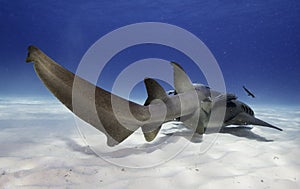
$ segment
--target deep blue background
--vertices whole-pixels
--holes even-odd
[[[163,22],[176,25],[193,33],[205,43],[217,59],[223,73],[228,91],[235,93],[243,100],[253,103],[284,105],[300,105],[300,88],[299,84],[300,58],[300,1],[284,1],[280,0],[264,1],[239,1],[235,0],[227,1],[177,1],[74,1],[20,1],[0,0],[0,55],[1,59],[0,66],[1,73],[0,78],[0,96],[52,96],[35,75],[32,65],[25,63],[28,45],[33,44],[40,48],[63,66],[74,72],[86,50],[97,40],[102,36],[113,30],[126,25],[141,22]],[[120,69],[135,60],[151,57],[163,58],[167,60],[172,60],[180,57],[170,49],[155,46],[130,48],[114,59],[113,70],[111,77],[115,77]],[[205,83],[192,66],[184,62],[180,62],[194,81]],[[253,99],[248,98],[242,89],[243,84],[254,92],[257,98]],[[114,78],[109,78],[107,74],[106,82],[98,84],[109,90],[109,84]],[[181,56],[180,60],[185,60]]]

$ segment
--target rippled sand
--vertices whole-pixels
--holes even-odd
[[[184,131],[177,122],[165,124],[164,128],[155,141],[147,144],[139,132],[127,140],[123,146],[115,148],[105,147],[105,139],[103,134],[91,134],[84,130],[88,142],[96,136],[99,141],[100,145],[85,142],[77,130],[76,125],[84,124],[79,120],[74,119],[73,115],[55,100],[1,99],[0,106],[0,188],[117,188],[225,188],[290,188],[300,188],[300,108],[282,107],[252,107],[258,117],[284,129],[283,132],[261,127],[253,127],[253,129],[242,129],[234,128],[228,129],[221,133],[208,134],[201,140],[190,142],[181,136],[188,136],[188,132]],[[90,147],[96,149],[99,154],[95,154]]]

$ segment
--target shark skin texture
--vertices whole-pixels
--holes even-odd
[[[249,106],[242,102],[237,100],[236,96],[232,94],[225,94],[212,90],[208,87],[200,84],[193,85],[190,79],[181,66],[175,62],[171,62],[174,73],[174,86],[176,93],[169,96],[159,83],[153,79],[145,77],[144,81],[148,96],[144,105],[141,105],[115,95],[97,86],[74,74],[61,66],[35,46],[29,46],[26,62],[33,62],[35,71],[39,78],[55,97],[77,116],[106,135],[108,146],[114,146],[120,143],[141,127],[144,134],[145,140],[149,142],[155,139],[161,128],[163,123],[175,120],[176,119],[182,121],[184,125],[196,133],[201,135],[205,133],[212,112],[217,112],[220,107],[225,106],[226,110],[221,126],[225,127],[229,125],[255,125],[267,127],[282,131],[283,130],[259,119],[254,116],[254,112]]]

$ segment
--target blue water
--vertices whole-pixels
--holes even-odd
[[[299,91],[300,49],[300,2],[275,0],[269,1],[219,1],[215,0],[206,2],[192,1],[110,1],[103,2],[95,1],[74,1],[70,2],[62,1],[20,1],[0,0],[0,55],[1,59],[0,68],[0,96],[52,96],[35,75],[32,64],[25,64],[28,45],[33,44],[37,46],[63,66],[74,72],[87,49],[97,40],[104,35],[120,27],[139,22],[162,22],[172,24],[188,30],[204,42],[214,55],[222,71],[226,83],[227,91],[237,94],[239,98],[253,104],[300,105]],[[107,68],[108,73],[104,74],[99,85],[107,89],[111,88],[112,82],[121,69],[139,59],[153,57],[179,61],[194,82],[206,83],[205,79],[192,65],[189,59],[170,49],[155,45],[133,47],[121,53],[111,61],[111,68]],[[250,99],[241,88],[245,84],[258,98]],[[142,85],[138,89],[137,95],[146,95]]]

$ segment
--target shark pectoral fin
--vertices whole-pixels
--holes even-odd
[[[276,129],[280,131],[283,131],[281,128],[274,126],[266,122],[256,118],[254,118],[253,122],[250,124],[254,125],[263,126]]]
[[[230,119],[230,124],[237,125],[254,125],[266,127],[273,128],[282,131],[282,129],[272,125],[255,117],[248,114],[244,112],[243,112],[235,116],[231,121]]]
[[[191,90],[195,90],[195,89],[190,79],[185,72],[182,67],[178,64],[174,62],[171,62],[172,67],[173,65],[174,73],[174,86],[175,90],[178,94],[181,93],[186,92]]]

